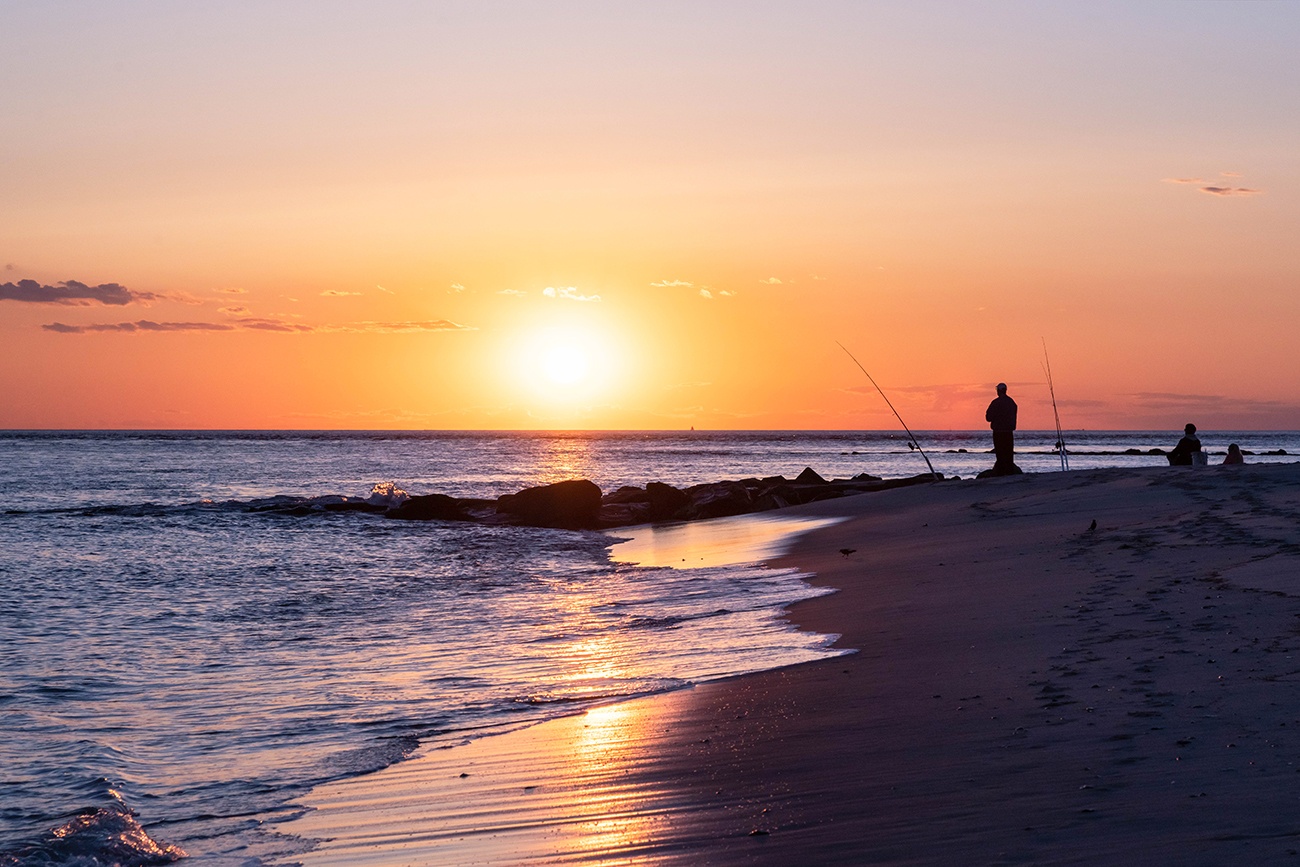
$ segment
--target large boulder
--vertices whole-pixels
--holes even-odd
[[[687,519],[698,519],[738,515],[753,511],[753,500],[748,488],[740,482],[728,481],[694,486],[685,491],[688,501],[681,514]]]
[[[509,516],[517,523],[532,526],[572,529],[591,529],[600,525],[601,489],[590,480],[578,479],[525,489],[515,494],[498,497],[496,509],[498,513]]]
[[[662,521],[669,520],[677,516],[687,505],[689,498],[686,493],[670,485],[659,482],[651,482],[646,485],[646,493],[651,505],[648,521]]]
[[[794,480],[798,484],[826,484],[826,480],[819,474],[810,467],[806,467]]]
[[[412,496],[386,512],[387,517],[406,520],[469,520],[462,506],[462,501],[457,498],[440,494],[430,494],[419,496]]]

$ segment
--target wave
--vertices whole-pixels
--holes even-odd
[[[104,808],[88,808],[79,812],[35,841],[14,851],[0,853],[0,865],[49,865],[53,867],[108,867],[147,867],[172,863],[186,857],[187,853],[181,848],[152,838],[138,822],[132,811],[123,805]]]

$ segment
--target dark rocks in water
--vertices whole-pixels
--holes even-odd
[[[686,489],[687,503],[679,513],[679,517],[686,519],[697,519],[730,516],[748,513],[753,510],[753,498],[748,488],[740,482],[725,481],[693,486]]]
[[[504,495],[498,498],[496,509],[498,513],[510,516],[520,523],[531,526],[571,529],[593,529],[600,525],[601,489],[590,480],[576,479],[522,490],[515,494]]]
[[[1128,455],[1139,455],[1143,454],[1141,450],[1137,448],[1129,448],[1124,450],[1123,454]]]
[[[695,485],[684,490],[659,482],[648,483],[644,489],[627,485],[602,497],[599,487],[587,480],[572,480],[527,489],[492,500],[459,498],[438,494],[414,496],[385,512],[388,517],[407,520],[437,520],[574,529],[606,529],[645,523],[692,520],[740,515],[873,491],[933,482],[937,477],[929,474],[886,480],[864,473],[847,480],[828,481],[808,467],[794,481],[778,476]]]
[[[1147,450],[1146,454],[1151,455],[1167,455],[1164,449],[1158,447]]]
[[[665,483],[651,482],[646,485],[646,492],[652,506],[650,520],[668,520],[686,506],[689,498],[685,492]]]
[[[805,469],[796,477],[795,482],[798,484],[825,484],[826,480],[819,474],[809,467],[805,467]]]
[[[387,511],[386,516],[393,518],[407,520],[468,520],[462,508],[462,501],[454,497],[438,494],[409,497],[406,501]]]
[[[1288,454],[1285,449],[1275,449],[1277,450],[1266,451],[1261,454],[1269,456],[1287,456]]]

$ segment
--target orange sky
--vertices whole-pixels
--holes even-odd
[[[894,417],[834,341],[848,345],[914,428],[980,428],[994,382],[1009,382],[1025,429],[1053,426],[1041,361],[1046,339],[1066,428],[1300,428],[1300,371],[1291,354],[1299,298],[1300,78],[1300,7],[1288,4],[800,3],[398,3],[8,4],[0,9],[0,124],[0,428],[894,428]]]

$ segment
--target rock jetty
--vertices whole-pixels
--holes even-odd
[[[780,476],[701,484],[681,489],[654,481],[642,487],[625,486],[606,494],[590,480],[578,479],[529,488],[491,500],[459,498],[438,494],[413,496],[383,512],[387,517],[403,520],[465,521],[490,524],[595,530],[666,521],[684,521],[747,514],[849,495],[932,482],[936,478],[928,474],[906,478],[886,480],[865,473],[846,480],[827,480],[808,467],[793,480]]]

